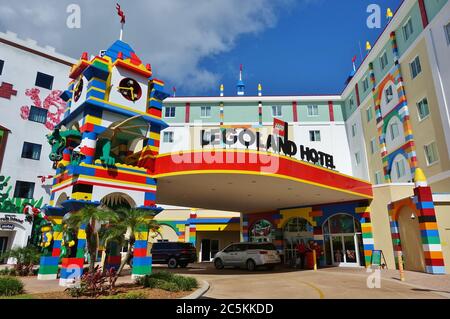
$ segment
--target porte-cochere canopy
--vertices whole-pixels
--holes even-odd
[[[283,208],[372,199],[372,186],[369,182],[358,179],[315,165],[284,156],[263,152],[240,150],[224,150],[185,151],[181,153],[163,154],[159,155],[155,162],[155,176],[158,180],[157,202],[160,204],[244,212],[248,213],[269,211]]]

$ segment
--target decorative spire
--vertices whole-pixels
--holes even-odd
[[[220,86],[220,96],[223,97],[224,95],[224,86],[222,83]]]
[[[357,56],[356,55],[352,58],[353,70],[355,73],[356,71],[356,62]]]
[[[422,169],[420,168],[416,168],[415,173],[414,182],[415,180],[415,187],[427,187],[428,185],[426,177]]]
[[[387,17],[388,22],[390,22],[393,17],[393,13],[391,9],[392,8],[387,8],[386,19]]]
[[[122,12],[121,7],[117,2],[116,4],[117,14],[119,15],[121,19],[120,22],[121,23],[120,38],[119,38],[122,42],[123,34],[123,27],[125,23],[125,15],[123,11]]]
[[[366,44],[366,50],[369,51],[373,48],[372,47],[369,41],[367,41]]]
[[[237,84],[237,95],[241,96],[245,95],[245,85],[242,79],[243,66],[241,63],[240,67],[239,80]]]
[[[176,88],[174,85],[172,89],[173,93],[173,97],[176,97]]]
[[[260,84],[258,84],[258,96],[262,96],[262,85]]]

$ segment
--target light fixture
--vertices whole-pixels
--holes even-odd
[[[413,221],[416,217],[414,213],[414,211],[411,216],[411,218]]]

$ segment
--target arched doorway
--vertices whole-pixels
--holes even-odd
[[[363,266],[364,254],[363,248],[361,227],[360,222],[351,215],[342,213],[331,216],[323,225],[324,243],[326,265],[343,266]]]
[[[420,227],[419,226],[418,217],[411,207],[406,206],[401,208],[398,215],[398,220],[400,237],[403,256],[404,266],[406,270],[425,272],[425,265],[424,254],[421,241]]]
[[[275,230],[271,222],[267,220],[263,219],[256,221],[251,227],[249,231],[249,241],[252,242],[272,242],[275,238]]]
[[[296,249],[298,243],[303,240],[306,245],[310,240],[313,240],[313,227],[306,219],[299,217],[295,217],[288,220],[288,221],[283,228],[284,248],[284,261],[288,264],[294,260],[295,260],[297,256]]]
[[[111,193],[105,196],[100,200],[101,204],[108,207],[112,209],[127,208],[132,208],[136,207],[136,203],[135,202],[130,196],[124,193],[116,192],[115,193]]]

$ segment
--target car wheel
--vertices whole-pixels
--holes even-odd
[[[256,265],[254,261],[251,259],[249,259],[246,264],[247,268],[247,270],[252,271],[254,271],[256,269]]]
[[[176,258],[173,257],[169,259],[168,263],[168,267],[172,269],[173,269],[177,268],[178,264],[178,262]]]
[[[219,270],[224,268],[224,265],[221,259],[217,259],[214,261],[214,265],[216,269],[220,269]]]

